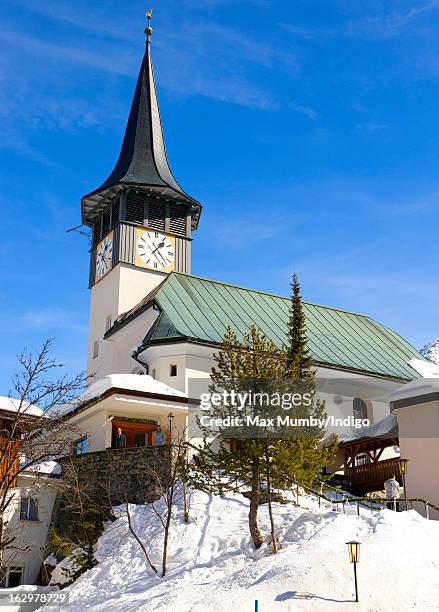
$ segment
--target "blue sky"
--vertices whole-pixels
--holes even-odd
[[[437,252],[439,221],[439,0],[320,0],[271,1],[267,0],[161,0],[154,9],[153,57],[168,154],[174,172],[184,188],[205,205],[193,246],[193,273],[286,295],[293,267],[300,274],[305,299],[367,314],[394,328],[418,347],[439,334],[439,310]],[[65,231],[80,223],[80,197],[103,182],[116,161],[144,48],[145,3],[138,1],[3,0],[0,6],[0,163],[3,230],[1,244],[1,393],[7,392],[17,352],[25,346],[38,346],[46,336],[56,338],[55,353],[73,373],[84,368],[88,314],[88,255],[86,238]]]

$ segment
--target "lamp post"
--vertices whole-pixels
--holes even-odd
[[[348,547],[349,556],[350,560],[354,567],[355,594],[355,601],[358,602],[358,594],[357,575],[356,566],[359,561],[360,555],[360,542],[355,541],[351,541],[346,543]]]
[[[400,466],[402,479],[403,487],[405,502],[405,507],[406,511],[408,509],[407,502],[406,482],[405,478],[407,471],[407,466],[408,460],[406,459],[401,458],[400,461]]]
[[[170,413],[167,415],[169,426],[169,440],[170,446],[172,443],[172,427],[173,421],[175,417],[172,413]]]

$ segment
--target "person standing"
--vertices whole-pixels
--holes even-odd
[[[113,443],[114,448],[124,448],[126,445],[126,437],[122,432],[121,427],[117,428],[116,433],[114,437],[114,445]]]
[[[154,446],[160,446],[164,444],[164,433],[159,425],[155,431],[154,434]]]
[[[389,499],[393,501],[387,501],[387,508],[392,510],[399,511],[399,504],[397,500],[400,498],[400,487],[398,482],[393,474],[388,480],[386,480],[384,484],[386,496]]]

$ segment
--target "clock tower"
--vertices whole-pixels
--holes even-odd
[[[167,160],[150,51],[152,31],[149,15],[146,31],[146,47],[119,157],[115,167],[110,175],[99,188],[84,196],[81,202],[83,223],[92,229],[92,245],[90,251],[90,271],[89,284],[91,292],[89,339],[88,344],[88,374],[95,372],[99,378],[104,350],[103,335],[116,319],[138,303],[172,271],[190,273],[191,234],[197,227],[202,205],[182,189],[172,173]]]

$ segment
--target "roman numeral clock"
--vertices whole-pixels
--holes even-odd
[[[170,272],[174,269],[175,263],[175,239],[172,235],[161,233],[157,231],[144,231],[137,228],[136,244],[137,250],[136,265],[140,267],[145,267],[166,272]]]
[[[138,190],[131,194],[128,190],[120,194],[113,203],[109,202],[93,226],[93,243],[91,257],[90,286],[100,282],[112,270],[119,264],[126,264],[159,273],[169,273],[173,271],[190,272],[190,254],[192,211],[187,205],[176,202],[168,203],[156,197],[152,198]]]

